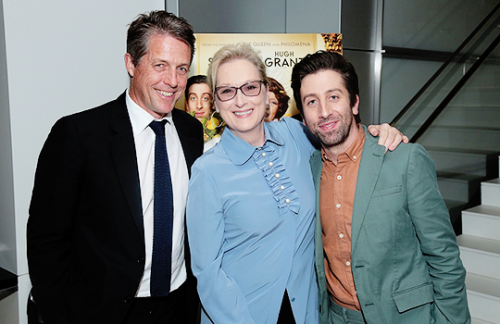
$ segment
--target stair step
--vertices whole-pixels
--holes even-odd
[[[495,240],[469,235],[463,234],[457,237],[457,242],[460,248],[461,255],[461,259],[468,273],[480,275],[499,280],[499,285],[498,296],[500,299],[500,240]]]
[[[471,77],[471,78],[467,83],[467,87],[474,86],[480,88],[488,88],[495,87],[498,83],[499,78],[498,74],[500,74],[500,67],[497,63],[496,58],[492,57],[493,60],[486,59],[483,64],[479,68]]]
[[[476,318],[472,318],[471,320],[471,324],[495,324],[500,323],[500,322],[495,323],[491,322],[484,321]]]
[[[487,181],[481,183],[481,190],[482,204],[485,205],[495,206],[500,207],[500,178],[499,178]]]
[[[468,208],[468,202],[466,201],[457,201],[448,199],[444,199],[446,205],[450,216],[450,220],[454,230],[455,234],[458,235],[462,234],[462,211]]]
[[[457,208],[462,208],[467,205],[467,201],[459,201],[447,199],[445,199],[445,202],[448,209]]]
[[[468,273],[466,279],[467,294],[470,312],[473,318],[491,323],[500,323],[500,280]]]
[[[486,178],[482,176],[461,173],[441,171],[437,171],[438,183],[441,194],[444,199],[456,200],[461,201],[469,201],[472,196],[479,188],[482,181]],[[478,200],[476,204],[479,204],[479,195],[477,200]]]
[[[500,152],[496,151],[469,149],[434,147],[428,147],[426,149],[434,163],[437,170],[451,172],[457,172],[482,176],[485,176],[489,173],[495,173],[498,172],[498,157]],[[489,166],[492,170],[488,170]]]
[[[444,126],[431,126],[420,138],[418,142],[425,146],[456,147],[461,147],[471,149],[498,150],[500,151],[500,128],[496,127],[466,127]],[[407,134],[414,134],[415,130],[408,129]]]
[[[435,119],[434,124],[436,126],[458,126],[481,127],[491,127],[496,121],[500,120],[500,107],[496,106],[489,107],[481,106],[452,106],[453,102]],[[494,104],[498,105],[498,101],[493,101]]]
[[[462,211],[462,222],[463,234],[475,236],[479,236],[484,238],[496,240],[500,239],[500,207],[484,205],[480,205],[475,207]]]
[[[471,105],[479,103],[496,103],[500,102],[500,92],[496,86],[490,86],[492,87],[470,88],[464,87],[455,97],[452,101],[452,103],[459,103],[463,105]]]
[[[490,92],[496,92],[500,91],[498,87],[498,80],[499,80],[498,76],[499,72],[498,65],[494,64],[489,64],[484,66],[486,68],[480,68],[477,72],[479,73],[474,73],[472,77],[467,81],[466,89],[477,89],[477,91]],[[492,68],[493,68],[493,71],[487,71]]]

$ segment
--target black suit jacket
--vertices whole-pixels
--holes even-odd
[[[138,288],[144,269],[145,251],[142,207],[136,154],[131,124],[126,106],[124,93],[115,100],[102,106],[62,118],[53,127],[40,154],[36,173],[27,231],[27,248],[30,276],[33,286],[33,295],[45,323],[121,323]],[[173,120],[180,138],[188,169],[203,151],[203,131],[200,122],[179,109],[173,109]]]

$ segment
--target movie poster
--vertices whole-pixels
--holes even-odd
[[[195,34],[196,38],[196,50],[195,54],[189,75],[206,74],[211,59],[217,50],[225,45],[243,42],[248,43],[258,50],[267,68],[267,75],[280,83],[283,87],[287,95],[290,96],[289,107],[284,116],[291,116],[298,113],[293,98],[293,94],[290,86],[291,80],[291,73],[294,65],[299,62],[305,55],[321,50],[327,50],[342,53],[342,38],[341,34]],[[178,107],[184,107],[184,102],[180,100]]]

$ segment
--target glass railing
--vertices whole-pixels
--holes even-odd
[[[500,3],[493,10],[478,26],[424,85],[393,120],[391,123],[411,138],[411,142],[416,142],[434,122],[481,65],[485,62],[495,63],[495,57],[500,57],[498,46],[500,42]]]

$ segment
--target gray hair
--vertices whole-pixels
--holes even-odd
[[[215,94],[215,89],[217,85],[217,72],[220,65],[239,59],[246,59],[256,67],[262,80],[263,80],[265,85],[267,85],[266,67],[256,50],[251,47],[248,43],[239,43],[232,45],[227,45],[218,50],[215,54],[208,68],[207,75],[208,84],[214,94]]]
[[[159,10],[139,15],[130,25],[127,34],[127,52],[131,55],[134,66],[136,66],[149,49],[149,40],[152,35],[158,34],[171,36],[186,43],[189,47],[191,52],[191,62],[192,62],[195,50],[195,38],[192,27],[184,18],[178,17],[170,13],[163,10]]]

